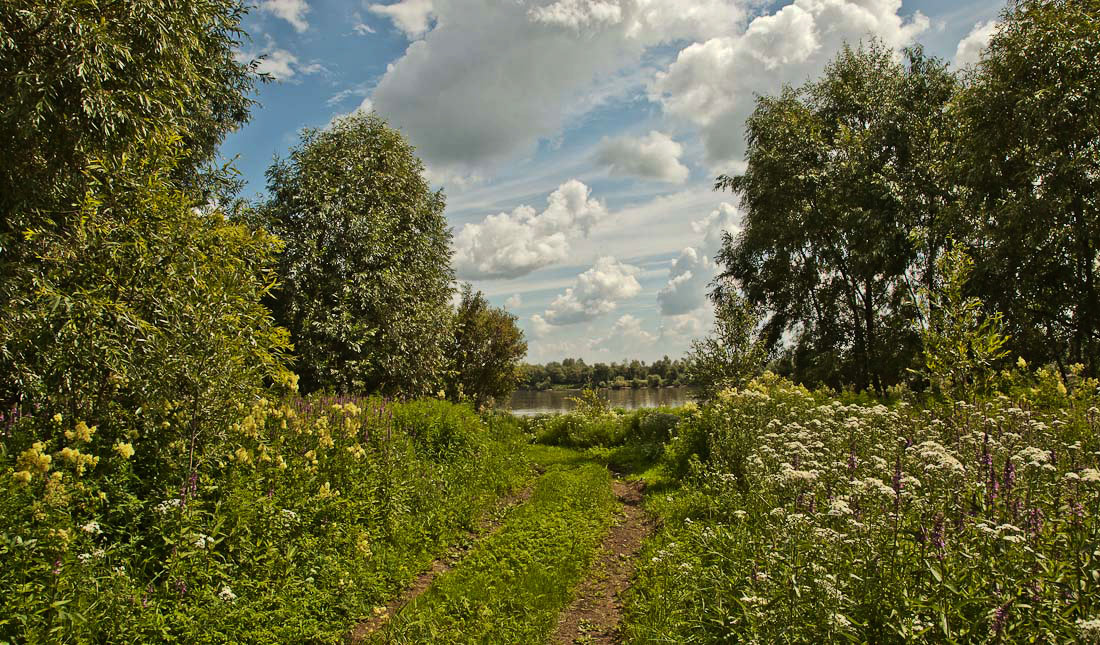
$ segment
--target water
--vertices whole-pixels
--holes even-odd
[[[666,406],[673,407],[682,405],[690,400],[691,388],[685,387],[666,387],[668,388],[610,389],[600,389],[600,396],[609,402],[612,407],[631,409]],[[522,390],[513,393],[505,408],[517,415],[528,416],[537,414],[565,412],[573,409],[576,405],[567,399],[571,397],[578,397],[582,390],[562,390],[536,391]]]

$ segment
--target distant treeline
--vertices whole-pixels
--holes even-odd
[[[557,388],[607,387],[618,389],[631,388],[674,386],[687,385],[689,381],[688,360],[665,357],[650,364],[637,360],[607,363],[600,362],[589,365],[581,358],[569,358],[544,364],[525,364],[520,367],[519,389],[542,390]]]

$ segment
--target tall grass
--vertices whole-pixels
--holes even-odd
[[[664,512],[665,528],[644,553],[628,605],[627,632],[633,642],[1097,642],[1100,612],[1100,415],[1097,382],[1078,379],[1068,385],[1051,369],[1007,378],[1003,394],[975,401],[900,402],[893,406],[841,402],[769,376],[742,389],[726,391],[682,422],[664,454],[669,472],[682,474],[683,491],[653,504]]]
[[[4,430],[0,460],[0,640],[27,643],[102,642],[271,643],[340,641],[354,623],[397,592],[449,542],[475,522],[497,495],[517,485],[528,473],[521,449],[524,435],[513,425],[495,418],[488,426],[468,408],[439,401],[395,403],[378,398],[319,398],[261,401],[241,412],[241,421],[195,462],[183,461],[153,481],[138,481],[124,447],[97,463],[89,463],[80,451],[97,440],[94,430],[72,420],[21,419]],[[29,438],[31,423],[60,423],[69,433],[63,441],[34,444]]]

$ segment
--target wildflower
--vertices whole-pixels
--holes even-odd
[[[134,449],[131,443],[120,443],[115,444],[114,448],[115,452],[119,454],[123,459],[128,459],[134,455]]]
[[[53,415],[52,419],[56,424],[60,424],[63,422],[63,418],[61,414],[57,413],[58,414]]]
[[[237,597],[236,595],[228,585],[224,585],[221,590],[217,594],[220,599],[226,602],[230,602],[234,601]]]
[[[17,483],[22,484],[26,484],[30,482],[32,478],[32,474],[27,470],[21,470],[13,473],[13,480]]]
[[[235,457],[237,462],[243,464],[249,464],[252,460],[252,456],[250,452],[243,447],[239,447],[235,452]]]
[[[1095,643],[1100,642],[1100,618],[1095,617],[1091,617],[1087,619],[1077,619],[1076,624],[1080,638],[1080,642],[1085,643]]]
[[[1090,468],[1086,468],[1081,471],[1079,476],[1081,481],[1089,483],[1096,483],[1100,482],[1100,470]]]
[[[71,441],[78,441],[87,442],[91,441],[92,437],[97,430],[97,426],[90,427],[83,421],[76,424],[75,428],[64,433],[66,438]]]
[[[84,532],[92,534],[98,534],[102,532],[100,525],[94,520],[92,520],[82,526],[81,528]]]
[[[45,454],[46,448],[44,442],[35,442],[31,447],[21,453],[16,464],[24,470],[37,470],[43,473],[48,472],[52,461],[52,456]]]
[[[1028,364],[1026,360],[1021,356],[1020,356],[1017,361],[1017,365],[1019,369],[1023,370],[1027,368]]]
[[[994,611],[991,626],[991,630],[995,636],[999,636],[1003,630],[1007,619],[1009,607],[1013,601],[1010,599]]]

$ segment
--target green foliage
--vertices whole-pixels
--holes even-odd
[[[221,138],[247,119],[253,80],[249,65],[237,62],[235,55],[243,36],[239,26],[244,9],[240,0],[202,0],[109,2],[77,0],[50,2],[14,0],[0,4],[0,141],[7,152],[0,169],[0,259],[18,250],[20,233],[27,227],[39,227],[43,218],[62,223],[85,191],[84,169],[97,159],[113,158],[125,153],[138,154],[147,141],[177,134],[183,137],[188,157],[173,173],[194,188],[196,166],[212,157]]]
[[[981,223],[975,280],[987,305],[1004,313],[1012,351],[1036,362],[1082,363],[1093,376],[1100,371],[1100,180],[1100,4],[1096,0],[1022,0],[1009,5],[981,61],[956,101],[962,142],[959,147],[960,182],[968,189],[969,203]]]
[[[681,437],[702,447],[686,459],[682,489],[647,504],[662,514],[662,529],[640,554],[637,576],[627,598],[625,636],[631,642],[983,642],[1086,642],[1100,608],[1100,583],[1094,571],[1100,524],[1094,510],[1100,502],[1100,389],[1096,380],[1079,377],[1067,387],[1056,370],[1004,373],[999,384],[1012,393],[969,402],[932,400],[925,406],[842,403],[770,375],[737,390],[727,390],[679,425],[670,453]]]
[[[93,164],[86,173],[87,192],[70,227],[27,229],[23,249],[34,261],[15,264],[0,286],[0,296],[7,304],[0,312],[0,357],[9,390],[18,395],[18,407],[42,420],[60,413],[65,424],[39,423],[24,441],[55,441],[78,421],[100,429],[90,454],[107,460],[118,443],[134,444],[140,453],[133,467],[147,485],[154,486],[174,464],[196,463],[206,444],[219,442],[241,408],[259,396],[266,381],[288,381],[281,357],[287,348],[286,332],[275,326],[260,301],[274,284],[273,263],[279,241],[228,221],[220,210],[199,210],[190,196],[170,187],[179,152],[177,141],[151,143],[144,159],[124,159]],[[23,450],[27,445],[11,443],[8,449]]]
[[[953,224],[944,212],[953,199],[943,174],[949,143],[943,115],[956,83],[941,62],[926,57],[919,49],[909,51],[904,66],[885,45],[875,42],[857,49],[845,48],[827,68],[822,78],[797,89],[786,88],[778,97],[761,97],[748,122],[748,168],[742,177],[719,176],[716,187],[736,191],[745,212],[743,233],[727,240],[717,258],[730,285],[718,284],[717,299],[734,286],[741,289],[750,303],[767,311],[762,334],[771,348],[789,334],[794,337],[784,359],[787,368],[801,381],[839,386],[849,383],[880,392],[901,378],[918,345],[907,323],[912,314],[905,302],[914,282],[929,272],[930,259],[919,255],[909,239],[909,232],[920,225],[927,231],[928,252],[933,258]]]
[[[600,362],[589,365],[581,358],[569,358],[540,365],[525,364],[521,367],[520,388],[524,389],[545,390],[554,386],[573,389],[612,387],[618,389],[630,387],[641,379],[644,387],[680,386],[686,383],[688,366],[683,359],[673,360],[666,356],[649,364],[644,361],[636,360],[607,363]]]
[[[442,192],[432,192],[423,176],[423,167],[402,135],[376,116],[357,114],[341,119],[325,130],[307,130],[287,161],[277,161],[268,171],[270,197],[253,216],[286,244],[279,262],[280,288],[272,304],[276,319],[290,331],[304,390],[326,389],[344,392],[379,392],[410,397],[437,392],[444,379],[446,345],[450,342],[450,300],[453,275],[450,266],[450,234],[443,214],[444,202]]]
[[[1003,348],[1008,339],[1004,332],[1001,314],[985,315],[980,298],[965,296],[964,291],[975,263],[961,246],[955,245],[937,258],[937,270],[943,282],[938,291],[932,292],[922,289],[918,306],[923,324],[919,326],[923,348],[925,375],[939,391],[948,392],[955,398],[964,398],[968,392],[986,392],[996,369],[996,362],[1007,354]]]
[[[518,380],[518,362],[526,355],[527,345],[513,315],[501,308],[491,307],[480,291],[475,293],[468,282],[462,287],[462,297],[454,319],[453,342],[448,351],[452,377],[448,379],[448,393],[451,398],[469,397],[477,408],[505,400],[515,390]]]
[[[340,643],[369,608],[387,602],[449,544],[461,539],[499,495],[515,487],[527,476],[522,437],[513,425],[494,423],[486,427],[468,408],[438,401],[396,405],[381,399],[313,398],[277,402],[261,400],[246,408],[221,443],[208,446],[202,469],[190,472],[186,460],[164,465],[166,471],[147,494],[133,467],[152,449],[135,442],[136,453],[128,458],[118,451],[103,457],[95,467],[80,467],[79,454],[96,454],[102,430],[82,439],[80,430],[19,451],[42,421],[32,417],[4,423],[0,446],[0,589],[5,609],[0,618],[0,642]]]
[[[758,309],[734,291],[723,289],[715,302],[715,321],[712,335],[700,340],[694,340],[687,360],[690,383],[697,388],[695,396],[702,400],[712,398],[717,391],[730,387],[740,386],[762,371],[768,359],[768,350],[757,332],[760,320]]]
[[[438,579],[427,593],[415,600],[376,635],[373,642],[400,643],[440,642],[529,643],[544,641],[552,631],[559,611],[568,603],[572,589],[585,572],[611,522],[616,505],[608,471],[601,466],[590,464],[575,469],[551,471],[540,479],[530,501],[510,514],[500,531],[476,546],[455,570]]]

